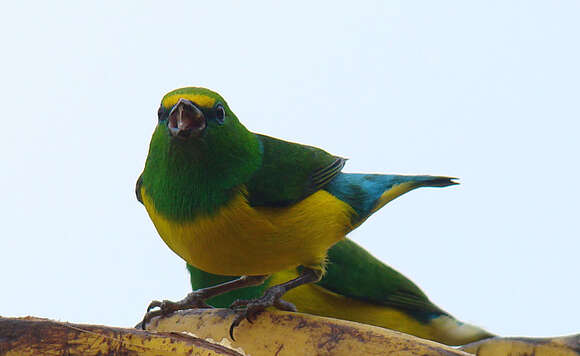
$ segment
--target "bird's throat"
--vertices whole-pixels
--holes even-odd
[[[234,157],[222,154],[216,150],[205,150],[189,148],[181,142],[173,142],[166,136],[154,135],[143,174],[143,188],[151,199],[157,211],[167,218],[177,221],[190,221],[198,216],[209,216],[214,214],[240,192],[243,187],[257,168],[256,158],[251,155]]]

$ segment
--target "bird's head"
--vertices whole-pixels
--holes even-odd
[[[239,122],[228,106],[224,99],[218,94],[208,89],[197,87],[187,87],[174,90],[165,95],[162,100],[158,113],[158,123],[172,139],[183,141],[189,141],[202,140],[208,136],[212,136],[218,134],[224,134],[233,129],[237,129]]]
[[[177,166],[196,162],[204,166],[207,170],[223,172],[241,165],[247,165],[253,167],[258,164],[259,144],[254,134],[250,132],[241,124],[224,99],[217,93],[201,87],[186,87],[171,91],[163,97],[158,113],[158,124],[152,139],[150,151],[155,157],[166,153]]]

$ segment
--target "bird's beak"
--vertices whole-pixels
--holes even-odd
[[[206,127],[206,120],[202,111],[192,102],[181,97],[172,109],[169,115],[168,124],[169,131],[172,136],[177,138],[186,139],[191,136],[200,136],[203,131]]]

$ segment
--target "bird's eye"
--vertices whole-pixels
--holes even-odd
[[[218,104],[216,108],[216,120],[219,124],[223,124],[224,123],[226,114],[225,111],[224,107],[220,104]]]

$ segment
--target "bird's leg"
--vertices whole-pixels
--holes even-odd
[[[264,275],[258,276],[241,276],[240,278],[213,286],[196,290],[190,293],[182,300],[174,302],[168,300],[160,301],[154,300],[148,306],[146,314],[141,323],[136,326],[145,329],[146,324],[153,318],[157,316],[165,316],[175,311],[196,308],[211,308],[205,302],[205,300],[224,293],[241,288],[263,284],[268,276]],[[160,308],[157,310],[151,310],[155,308]]]
[[[287,282],[268,288],[265,292],[262,297],[249,300],[237,300],[231,304],[230,308],[234,308],[246,306],[246,308],[238,311],[237,315],[230,328],[230,336],[234,341],[233,332],[235,327],[237,326],[246,318],[250,323],[257,315],[268,307],[274,306],[279,309],[287,311],[297,311],[293,304],[283,300],[281,298],[285,293],[292,289],[305,284],[319,281],[322,276],[322,271],[305,268],[301,272],[300,276]]]

